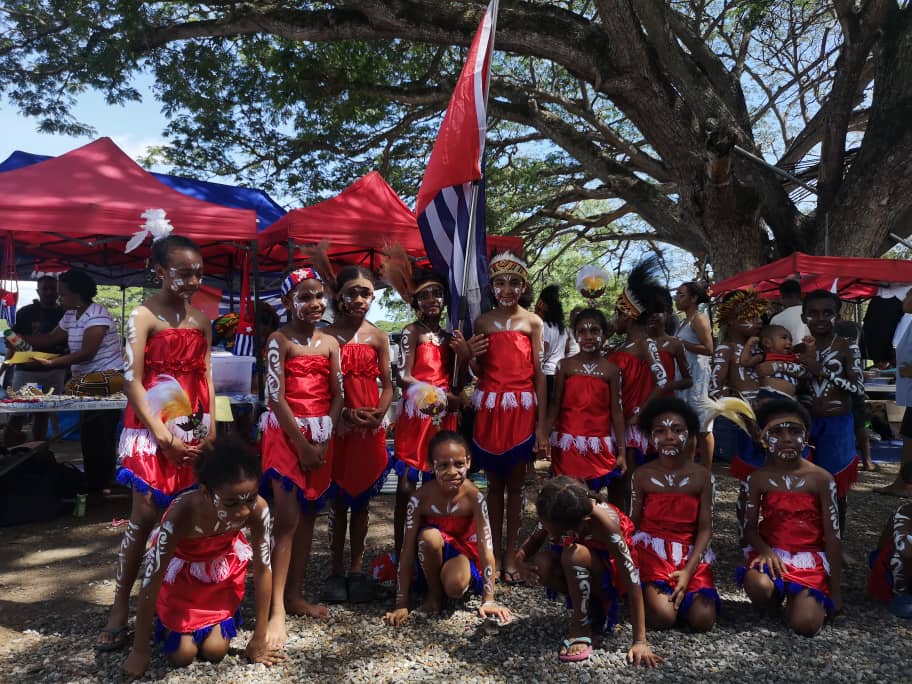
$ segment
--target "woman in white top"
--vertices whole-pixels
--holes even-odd
[[[710,317],[698,311],[698,306],[709,301],[705,285],[695,282],[686,282],[679,286],[675,294],[675,306],[685,317],[675,336],[682,342],[693,383],[690,388],[678,391],[679,397],[688,403],[700,416],[700,431],[698,443],[701,464],[711,469],[714,447],[714,440],[711,421],[707,421],[705,403],[708,396],[708,391],[712,356],[714,347]]]
[[[549,404],[553,395],[554,381],[558,362],[564,357],[566,351],[568,332],[565,325],[563,308],[559,296],[559,285],[549,285],[543,289],[535,306],[534,312],[541,317],[544,323],[543,334],[544,349],[541,359],[542,371],[546,378],[547,384],[547,395]]]
[[[98,292],[96,284],[89,274],[73,269],[61,275],[58,282],[60,304],[66,310],[57,327],[47,334],[28,337],[28,342],[46,345],[67,344],[70,353],[40,362],[51,368],[68,366],[74,378],[66,386],[69,393],[89,384],[80,380],[103,371],[108,371],[98,376],[99,391],[84,392],[92,394],[105,394],[121,391],[123,384],[123,356],[121,342],[114,319],[106,309],[92,300]],[[80,431],[87,490],[93,501],[99,501],[103,489],[109,486],[114,473],[116,457],[116,430],[120,410],[82,412]]]

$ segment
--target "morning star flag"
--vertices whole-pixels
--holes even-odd
[[[483,163],[486,128],[486,98],[498,0],[491,0],[470,47],[465,65],[458,80],[433,147],[417,198],[416,213],[424,245],[432,265],[437,272],[450,274],[450,319],[454,329],[460,324],[461,301],[465,298],[465,314],[461,328],[466,335],[471,334],[471,323],[481,312],[482,296],[487,287]],[[474,225],[469,225],[473,199],[477,202]]]
[[[240,313],[236,331],[235,341],[231,352],[236,356],[255,356],[254,348],[255,322],[253,302],[250,296],[250,276],[251,266],[249,253],[244,253],[242,283],[240,298]]]

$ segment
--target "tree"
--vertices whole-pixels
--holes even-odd
[[[490,109],[494,118],[489,147],[489,224],[531,238],[534,253],[560,236],[599,243],[644,239],[676,245],[711,263],[719,278],[795,251],[872,256],[886,251],[890,231],[907,234],[912,208],[912,14],[908,0],[503,0],[498,23]],[[485,1],[356,0],[316,2],[78,2],[74,0],[19,0],[7,4],[0,42],[0,91],[47,130],[82,130],[68,109],[83,88],[99,88],[114,103],[137,97],[130,78],[143,70],[153,74],[169,123],[170,144],[161,154],[183,172],[232,175],[270,189],[283,188],[307,201],[348,183],[355,174],[375,165],[403,195],[414,197],[427,151],[461,63],[462,49],[471,40]],[[797,203],[777,175],[737,153],[736,147],[761,156],[765,153],[816,184],[820,196]],[[588,214],[591,199],[604,209]]]

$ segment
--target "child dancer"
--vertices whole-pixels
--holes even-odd
[[[100,650],[121,649],[125,643],[129,596],[136,577],[148,537],[161,514],[175,495],[195,485],[193,463],[204,441],[214,439],[214,392],[212,388],[210,354],[211,325],[208,316],[190,305],[190,300],[201,284],[203,264],[199,249],[192,241],[180,236],[170,235],[152,243],[152,259],[155,272],[162,282],[161,289],[132,311],[127,320],[124,375],[129,404],[124,415],[124,429],[120,437],[118,482],[133,487],[132,508],[122,540],[117,562],[114,601],[107,622],[95,643]]]
[[[740,353],[739,362],[742,367],[754,369],[759,379],[760,389],[757,396],[759,400],[773,398],[795,398],[799,379],[807,375],[807,371],[801,364],[797,355],[792,350],[793,346],[790,332],[782,325],[768,325],[761,328],[759,336],[750,337]],[[814,345],[813,338],[809,338],[804,341],[807,349]]]
[[[267,504],[257,493],[260,472],[255,455],[239,442],[229,439],[203,449],[194,464],[200,488],[175,499],[165,513],[147,556],[137,612],[134,645],[123,667],[130,678],[140,678],[148,667],[154,615],[157,623],[156,635],[172,666],[185,667],[198,656],[217,663],[227,654],[231,638],[235,637],[249,560],[253,557],[256,621],[253,635],[247,646],[246,655],[252,661],[270,665],[285,659],[284,654],[267,644],[266,633],[272,590],[270,562],[270,512]],[[244,526],[250,530],[252,547],[241,530]]]
[[[814,448],[814,462],[832,475],[836,483],[840,517],[840,528],[844,533],[848,491],[857,479],[858,456],[855,448],[854,423],[852,412],[852,395],[864,395],[860,354],[858,342],[836,335],[835,323],[841,308],[841,300],[834,294],[826,290],[816,290],[806,295],[803,304],[803,317],[814,339],[814,345],[806,346],[800,354],[801,363],[808,369],[808,386],[811,396],[811,413],[813,421],[809,439]]]
[[[697,632],[712,629],[720,603],[711,568],[712,556],[709,545],[712,534],[714,478],[705,467],[695,464],[689,455],[699,430],[698,416],[682,399],[656,398],[644,407],[638,418],[641,431],[649,437],[658,457],[634,471],[632,482],[631,518],[637,530],[632,541],[637,548],[641,581],[643,585],[647,623],[653,628],[668,629],[682,618]]]
[[[483,596],[478,615],[504,623],[511,620],[510,610],[496,603],[494,595],[495,563],[491,531],[485,498],[467,477],[470,464],[469,446],[461,435],[450,431],[440,431],[431,439],[428,449],[428,461],[436,477],[425,484],[412,495],[408,503],[404,541],[399,566],[395,609],[385,615],[384,620],[391,625],[402,625],[408,617],[409,594],[414,572],[418,573],[418,584],[426,587],[427,593],[423,610],[431,615],[442,611],[444,596],[457,600],[470,590]]]
[[[749,339],[757,334],[761,326],[761,315],[767,310],[767,304],[756,291],[748,289],[730,293],[724,297],[717,310],[722,330],[722,340],[715,350],[710,378],[709,398],[715,400],[726,396],[739,397],[749,403],[755,402],[759,389],[759,379],[754,369],[740,365],[741,354]],[[743,482],[748,475],[764,463],[764,455],[750,436],[738,429],[726,418],[721,417],[715,422],[717,446],[731,458],[729,474]]]
[[[675,392],[690,388],[693,383],[689,366],[685,353],[683,342],[676,337],[667,334],[667,321],[673,314],[673,305],[670,293],[663,289],[659,297],[661,309],[649,318],[647,326],[647,335],[655,341],[659,352],[659,356],[668,378],[668,383],[662,396],[671,397],[675,396]]]
[[[828,614],[841,610],[842,553],[835,482],[828,472],[801,457],[807,440],[810,417],[802,406],[789,399],[770,399],[757,408],[757,417],[762,443],[768,454],[767,464],[748,477],[744,535],[748,565],[738,569],[738,579],[754,605],[761,609],[775,608],[786,597],[786,619],[789,627],[799,634],[810,637],[819,632]]]
[[[893,514],[881,535],[878,547],[871,555],[871,569],[867,582],[868,593],[877,600],[889,605],[890,611],[899,618],[912,619],[912,543],[912,503],[906,503]]]
[[[616,304],[616,330],[626,336],[619,348],[608,357],[621,371],[621,401],[626,427],[627,464],[631,469],[645,460],[649,445],[646,436],[641,434],[636,425],[636,418],[642,407],[651,399],[665,392],[672,381],[662,363],[657,344],[647,333],[647,324],[651,317],[662,310],[662,293],[667,291],[658,283],[659,256],[651,255],[636,265],[629,275],[627,284]]]
[[[266,395],[270,409],[261,419],[261,448],[264,473],[262,491],[273,499],[275,522],[273,597],[269,634],[270,644],[285,645],[285,613],[323,617],[328,615],[327,607],[315,605],[305,600],[300,593],[309,559],[316,513],[324,507],[332,479],[332,460],[329,448],[333,425],[337,424],[343,401],[342,395],[339,346],[335,338],[316,328],[325,311],[325,294],[321,278],[313,268],[301,268],[290,273],[281,284],[282,301],[290,316],[290,322],[269,336],[266,345]]]
[[[557,475],[565,475],[585,481],[591,490],[598,491],[627,470],[623,436],[625,432],[624,420],[619,398],[620,375],[617,366],[600,354],[608,324],[603,314],[598,309],[591,308],[580,311],[575,318],[573,333],[580,347],[579,353],[558,362],[553,400],[547,418],[539,428],[539,441],[545,441],[553,425],[555,431],[550,434],[550,453],[553,472]]]
[[[405,250],[399,245],[388,249],[388,257],[383,266],[383,277],[417,313],[417,319],[403,329],[400,341],[402,359],[399,381],[404,395],[394,432],[394,467],[398,477],[394,523],[395,552],[398,558],[402,544],[407,503],[415,492],[418,480],[427,481],[433,477],[427,457],[428,444],[439,430],[456,431],[460,400],[451,391],[455,360],[453,349],[459,348],[468,358],[468,348],[458,330],[452,336],[440,327],[448,285],[444,277],[428,269],[413,270]]]
[[[646,639],[644,606],[639,574],[630,546],[630,538],[633,528],[631,521],[613,505],[606,503],[594,504],[591,492],[580,481],[560,475],[550,480],[542,487],[536,505],[540,523],[516,554],[516,562],[531,585],[541,583],[551,590],[568,595],[574,610],[569,635],[562,643],[558,658],[564,662],[588,660],[592,652],[592,631],[605,631],[616,623],[619,595],[627,591],[634,642],[627,654],[628,663],[653,667],[663,661],[651,651]],[[548,538],[552,541],[548,548],[539,550]]]
[[[522,581],[513,562],[522,513],[522,491],[526,465],[533,459],[533,450],[544,453],[547,443],[540,434],[536,444],[536,424],[544,423],[546,406],[546,383],[540,364],[543,324],[540,318],[520,305],[520,300],[528,288],[528,268],[522,260],[510,253],[500,253],[492,259],[488,272],[497,308],[481,315],[475,322],[475,335],[470,342],[473,355],[472,370],[479,379],[472,398],[476,413],[474,427],[473,450],[476,460],[486,472],[489,484],[488,491],[495,557],[505,583],[510,584]],[[502,541],[504,517],[506,517],[506,550]]]
[[[386,432],[383,422],[393,397],[388,336],[365,318],[374,297],[372,274],[362,267],[349,266],[342,269],[335,278],[334,286],[337,320],[324,331],[336,338],[341,345],[341,362],[345,405],[341,412],[341,423],[333,439],[333,480],[339,489],[330,513],[330,535],[332,551],[332,574],[324,585],[323,600],[333,603],[348,601],[356,603],[372,601],[375,597],[375,588],[369,576],[362,571],[370,498],[380,491],[389,468],[389,458],[386,448]],[[346,528],[350,529],[351,557],[348,578],[342,572]]]

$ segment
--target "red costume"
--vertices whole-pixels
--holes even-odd
[[[440,516],[424,517],[422,529],[429,527],[437,529],[444,540],[443,563],[459,555],[464,555],[469,559],[471,578],[470,587],[475,594],[482,594],[483,580],[479,560],[476,529],[473,516]],[[420,563],[416,560],[417,571],[416,576],[417,590],[423,590],[426,586],[426,581]]]
[[[332,447],[327,449],[325,463],[317,469],[303,472],[299,464],[297,450],[279,423],[274,413],[270,410],[261,417],[261,445],[264,495],[271,495],[270,480],[280,479],[286,490],[296,489],[299,502],[305,510],[319,510],[325,502],[332,480]],[[301,355],[286,359],[284,367],[285,387],[285,398],[305,439],[314,444],[323,444],[331,438],[333,425],[330,415],[331,396],[329,379],[330,362],[328,357],[320,355]]]
[[[157,622],[157,638],[164,641],[163,651],[171,652],[177,649],[182,634],[192,634],[195,643],[200,644],[207,638],[213,627],[220,626],[224,638],[229,639],[236,635],[236,617],[244,594],[246,573],[252,550],[241,530],[235,530],[215,536],[184,538],[179,541],[167,569],[158,594],[156,606]],[[153,539],[150,555],[155,549],[157,539]],[[167,529],[161,529],[157,534],[165,533]]]
[[[481,467],[505,476],[517,463],[532,461],[537,411],[537,399],[532,361],[531,339],[526,333],[515,331],[500,331],[487,335],[489,347],[483,358],[481,377],[472,397],[476,411],[474,427],[474,454]]]
[[[632,539],[637,547],[641,580],[643,584],[652,583],[670,595],[678,584],[671,574],[684,568],[692,554],[697,533],[701,498],[692,494],[649,492],[644,497],[640,527]],[[680,607],[680,614],[685,614],[697,593],[713,600],[719,609],[721,601],[715,588],[711,564],[715,558],[708,548],[688,584],[685,597]]]
[[[642,360],[637,356],[625,351],[616,351],[607,358],[619,367],[621,380],[621,405],[627,427],[626,446],[637,450],[637,460],[642,461],[649,448],[648,437],[640,432],[636,426],[634,418],[645,404],[655,385],[655,379],[649,362]]]
[[[674,354],[665,350],[659,349],[659,355],[662,365],[665,370],[669,385],[673,382],[677,376],[677,361]],[[661,396],[666,397],[675,397],[675,390],[671,389],[666,389]]]
[[[769,491],[764,494],[761,503],[760,535],[765,542],[781,559],[785,568],[783,578],[774,580],[778,592],[795,594],[805,590],[825,607],[829,614],[833,611],[834,606],[829,596],[828,580],[830,568],[823,544],[822,514],[818,497],[811,493],[784,491]],[[746,567],[740,567],[737,574],[739,584],[743,584]],[[757,553],[749,547],[746,551],[749,562],[757,557]]]
[[[343,421],[340,429],[336,431],[332,446],[333,453],[332,478],[348,504],[354,509],[363,508],[372,496],[378,493],[382,487],[389,467],[389,457],[386,447],[386,431],[383,424],[374,430],[358,429]],[[376,349],[369,344],[349,342],[341,346],[340,356],[343,379],[345,408],[353,409],[378,406],[380,394],[378,379],[380,374]]]
[[[183,391],[182,403],[189,399],[190,414],[168,419],[166,425],[174,436],[191,446],[198,445],[209,432],[211,424],[209,382],[206,365],[208,346],[205,336],[200,330],[189,328],[169,328],[154,334],[148,340],[145,347],[142,381],[147,393],[159,384],[175,381]],[[124,416],[124,428],[120,438],[118,482],[132,487],[142,494],[151,491],[154,503],[164,509],[178,493],[195,485],[195,476],[192,464],[178,466],[162,453],[152,433],[137,417],[132,405],[127,406]],[[152,403],[150,399],[150,410],[158,410]]]
[[[586,481],[594,489],[598,490],[620,474],[616,469],[616,450],[611,428],[611,399],[610,386],[606,378],[583,374],[574,374],[566,377],[561,407],[555,429],[551,434],[552,454],[552,467],[555,475],[565,475]]]
[[[896,554],[892,534],[884,544],[872,553],[869,560],[870,570],[867,581],[867,593],[873,598],[888,605],[894,598],[894,577],[891,562]]]
[[[428,462],[428,444],[438,431],[443,430],[455,431],[457,427],[457,414],[443,412],[439,425],[435,425],[430,416],[419,411],[410,399],[405,399],[394,429],[394,450],[396,461],[394,466],[398,476],[416,482],[421,474],[431,474]],[[427,341],[421,343],[416,347],[412,377],[419,381],[441,388],[446,392],[450,392],[450,374],[452,370],[452,354],[446,344]]]
[[[601,578],[602,603],[594,602],[590,609],[592,616],[591,623],[596,631],[606,632],[617,624],[620,597],[626,594],[625,584],[618,585],[616,579],[618,572],[617,564],[607,545],[589,538],[580,538],[576,536],[565,536],[556,544],[551,544],[551,549],[559,559],[565,547],[577,543],[581,544],[597,555],[604,566]],[[600,502],[595,506],[613,510],[618,520],[624,541],[629,549],[633,565],[628,571],[636,578],[638,562],[637,551],[633,543],[634,526],[631,520],[613,504]],[[548,590],[549,598],[555,598],[554,593]]]

